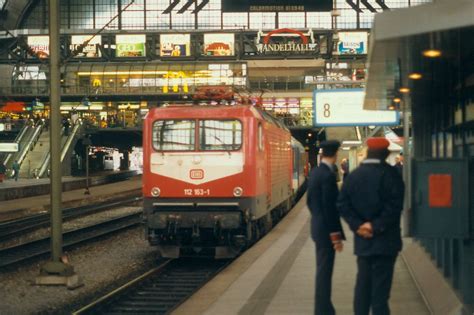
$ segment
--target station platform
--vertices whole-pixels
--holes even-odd
[[[310,235],[310,213],[306,206],[305,198],[302,198],[296,206],[272,231],[235,261],[172,313],[173,315],[196,314],[216,315],[225,314],[314,314],[315,247]],[[346,224],[344,228],[348,237],[343,252],[336,254],[336,262],[334,271],[332,299],[338,315],[346,315],[353,314],[352,302],[356,275],[356,259],[353,253],[353,237]],[[397,260],[390,303],[393,315],[426,315],[431,314],[407,267],[403,254]]]
[[[62,204],[63,208],[76,207],[109,200],[119,197],[123,198],[141,196],[141,186],[142,180],[141,176],[125,177],[120,180],[111,181],[109,177],[103,175],[101,176],[93,176],[90,180],[92,184],[89,189],[90,195],[85,194],[85,178],[63,178],[63,183]],[[41,179],[35,183],[36,180],[19,180],[16,182],[13,180],[9,180],[0,184],[0,194],[4,193],[8,193],[8,190],[16,190],[24,193],[31,189],[28,185],[38,185],[37,190],[45,189],[40,186],[48,186],[46,193],[41,194],[34,196],[27,196],[19,198],[11,198],[8,200],[0,200],[0,221],[9,220],[41,212],[48,211],[50,206],[49,179]]]
[[[28,179],[20,178],[16,181],[13,179],[7,179],[0,183],[0,201],[4,201],[47,194],[50,192],[50,178]],[[121,181],[137,175],[137,171],[106,171],[93,174],[89,176],[89,187],[94,186]],[[86,187],[86,177],[82,177],[62,176],[63,192]]]

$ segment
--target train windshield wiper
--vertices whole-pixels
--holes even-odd
[[[228,152],[226,153],[230,154],[228,155],[231,156],[231,152],[230,150],[226,150],[225,148],[225,144],[220,138],[215,135],[213,135],[214,138],[222,144],[224,150]]]

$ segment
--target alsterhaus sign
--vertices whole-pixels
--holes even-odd
[[[310,54],[315,54],[319,53],[319,45],[315,40],[313,32],[310,29],[306,34],[300,31],[284,28],[286,29],[281,29],[275,30],[266,34],[261,31],[257,34],[256,41],[257,54],[272,55],[279,55],[283,54],[287,55]]]

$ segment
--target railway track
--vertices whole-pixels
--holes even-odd
[[[189,259],[169,260],[158,267],[102,297],[72,314],[76,315],[97,314],[168,314],[188,298],[231,262],[227,261],[199,258]]]
[[[22,235],[40,228],[47,227],[50,225],[50,214],[49,213],[42,213],[14,220],[6,221],[0,223],[0,240],[5,241]],[[102,211],[112,208],[129,204],[143,200],[138,196],[135,197],[121,198],[102,202],[97,204],[64,209],[63,212],[63,221],[68,221],[80,217],[93,214]]]
[[[93,240],[99,237],[123,230],[141,224],[141,211],[121,216],[105,221],[97,223],[84,227],[69,231],[63,234],[63,248],[67,248],[84,242]],[[33,258],[46,254],[50,252],[50,237],[40,239],[0,250],[0,268],[8,266]]]

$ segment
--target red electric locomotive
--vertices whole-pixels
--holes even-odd
[[[294,172],[294,157],[291,134],[284,125],[266,113],[252,106],[243,105],[229,106],[208,106],[177,105],[151,109],[146,117],[144,127],[144,167],[143,180],[144,212],[146,223],[146,233],[150,243],[157,246],[165,258],[192,255],[213,255],[217,258],[233,257],[269,230],[278,219],[291,208],[294,195],[302,185],[300,176]]]

